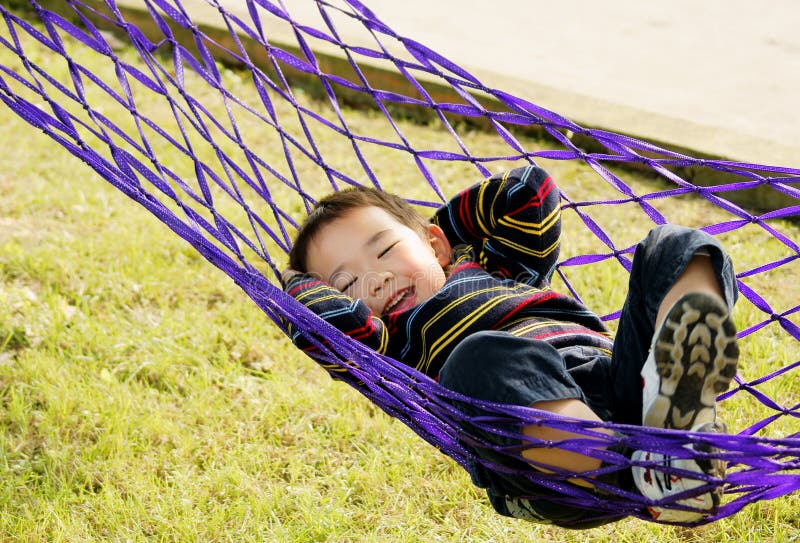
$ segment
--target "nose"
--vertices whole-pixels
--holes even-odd
[[[381,272],[376,272],[376,275],[370,287],[370,295],[374,297],[380,294],[383,289],[393,276],[391,272],[387,271],[383,271]]]

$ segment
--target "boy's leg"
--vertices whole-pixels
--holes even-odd
[[[522,456],[529,460],[535,465],[542,465],[577,473],[587,472],[600,468],[602,463],[600,459],[592,456],[588,456],[575,452],[558,448],[546,448],[532,447],[522,451]],[[571,398],[554,400],[540,401],[529,404],[530,407],[569,418],[597,422],[602,421],[583,400]],[[522,435],[541,441],[554,442],[571,439],[587,439],[586,434],[579,434],[543,425],[529,425],[522,428]],[[590,482],[582,479],[573,479],[572,482],[581,486],[593,486]],[[613,431],[605,428],[599,428],[595,431],[608,435],[613,435]],[[607,442],[598,440],[598,448],[605,448]]]
[[[726,298],[716,274],[707,249],[702,249],[699,255],[696,251],[684,270],[668,290],[659,306],[655,325],[657,329],[664,320],[668,311],[674,306],[677,301],[685,295],[694,292],[701,292],[715,296],[725,303]]]
[[[472,398],[498,403],[533,407],[569,417],[600,422],[599,418],[589,407],[581,390],[568,373],[558,351],[547,343],[514,336],[505,332],[487,331],[474,334],[460,343],[448,358],[440,373],[439,380],[444,387]],[[558,505],[548,500],[559,496],[555,492],[530,482],[523,477],[489,471],[479,464],[474,466],[471,473],[476,484],[486,488],[495,509],[502,514],[566,526],[587,528],[615,520],[620,517],[582,508]],[[522,451],[521,456],[534,464],[555,468],[577,473],[600,468],[601,462],[596,458],[560,449],[531,447]],[[532,425],[507,429],[543,441],[555,441],[576,437],[587,439],[586,435],[567,432],[542,425]],[[529,470],[531,464],[477,447],[478,456],[524,471]],[[514,447],[521,441],[486,432],[479,432],[480,438],[490,444]],[[463,410],[471,415],[486,414],[469,405],[462,405]],[[605,447],[607,443],[598,439],[598,448]],[[575,480],[577,484],[589,485],[584,481]]]
[[[715,422],[715,405],[717,396],[727,390],[736,372],[738,353],[735,328],[728,309],[713,282],[701,282],[704,277],[714,279],[709,257],[695,256],[684,274],[670,291],[661,306],[656,323],[656,331],[650,353],[641,372],[643,380],[643,425],[656,427],[688,429]],[[694,277],[701,283],[693,283]]]
[[[651,349],[657,325],[661,325],[667,312],[674,306],[674,301],[693,290],[711,292],[721,295],[724,305],[730,313],[738,296],[733,268],[730,259],[716,240],[704,232],[674,225],[664,225],[653,229],[637,247],[630,276],[629,289],[615,338],[613,355],[614,369],[615,422],[637,425],[642,424],[642,369]]]
[[[736,297],[735,282],[730,261],[714,238],[698,231],[674,226],[664,226],[653,230],[637,249],[631,276],[630,290],[620,322],[614,354],[619,421],[700,432],[717,432],[722,429],[715,421],[715,403],[717,395],[727,389],[736,370],[738,350],[730,311]],[[717,461],[681,459],[655,452],[636,451],[632,460],[647,462],[646,466],[633,468],[634,481],[643,495],[656,500],[704,485],[703,480],[677,476],[674,470],[692,471],[717,478],[724,476],[724,463]],[[710,513],[718,505],[720,490],[716,489],[677,502]],[[706,514],[654,506],[650,512],[658,519],[675,521],[695,521]],[[630,411],[642,415],[640,421],[631,420]],[[651,469],[654,462],[664,465],[664,470]],[[643,357],[645,344],[650,352]],[[632,409],[634,401],[639,408]]]

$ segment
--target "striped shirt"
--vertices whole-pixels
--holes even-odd
[[[579,345],[598,348],[611,354],[612,340],[602,321],[574,298],[551,290],[547,282],[557,261],[560,235],[560,204],[557,186],[542,169],[528,165],[493,177],[462,191],[436,212],[432,221],[440,226],[455,249],[446,282],[437,294],[412,308],[379,318],[361,301],[350,298],[329,285],[306,275],[296,275],[284,286],[288,293],[341,331],[383,354],[399,360],[435,379],[448,356],[464,337],[482,330],[504,330],[516,335],[546,341],[558,349]],[[293,341],[313,357],[316,349],[297,332],[291,331]],[[325,365],[333,373],[347,370]]]

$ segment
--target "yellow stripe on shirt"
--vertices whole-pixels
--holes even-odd
[[[460,305],[471,298],[491,291],[509,291],[508,285],[474,291],[451,302],[430,319],[422,328],[422,350],[423,355],[416,369],[426,372],[432,360],[454,340],[459,339],[464,330],[498,305],[503,303],[510,299],[516,298],[519,294],[515,292],[509,294],[496,296],[487,303],[480,306],[463,317],[449,329],[445,331],[431,344],[430,349],[426,347],[427,332],[430,327],[435,325],[440,318],[450,312],[453,307]],[[523,284],[512,286],[514,291],[527,290]]]

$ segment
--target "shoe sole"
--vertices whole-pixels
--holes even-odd
[[[724,479],[727,465],[725,461],[717,458],[707,457],[708,458],[696,457],[694,460],[705,474],[710,475],[719,479]],[[718,422],[704,424],[696,429],[697,432],[704,433],[714,433],[723,434],[727,433],[727,427],[724,423],[717,421]],[[709,455],[718,451],[716,447],[704,443],[700,443],[693,446],[695,450]],[[722,488],[716,487],[712,493],[713,507],[716,508],[719,504]]]
[[[645,426],[688,430],[701,424],[713,423],[715,419],[715,405],[717,396],[728,389],[737,369],[739,351],[736,341],[736,330],[726,306],[716,297],[700,293],[692,293],[683,297],[671,308],[658,333],[654,348],[654,357],[660,381],[658,396],[644,417]]]

